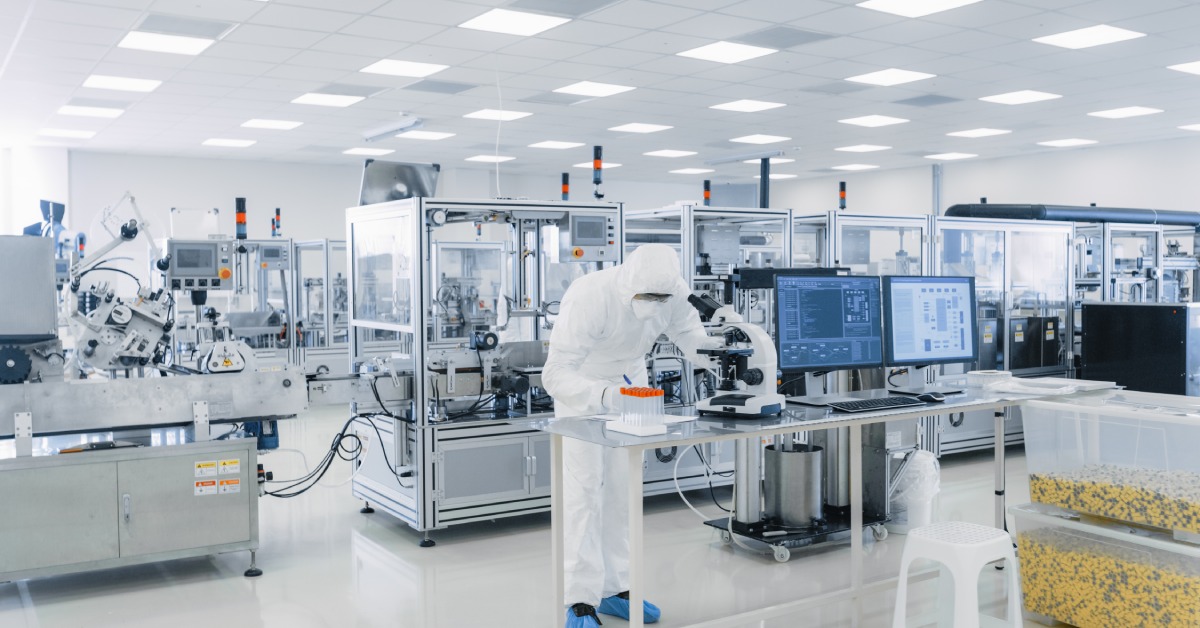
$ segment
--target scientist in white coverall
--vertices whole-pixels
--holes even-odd
[[[544,388],[553,397],[556,418],[596,415],[619,411],[620,390],[627,376],[634,386],[647,386],[646,356],[663,333],[697,364],[708,363],[696,354],[697,349],[719,346],[720,341],[706,335],[697,312],[686,300],[691,291],[682,278],[678,255],[667,245],[648,244],[630,253],[622,265],[592,273],[575,280],[566,291],[550,339],[550,349],[543,373]],[[599,624],[595,611],[629,619],[628,470],[624,451],[567,438],[563,442],[564,476],[564,537],[566,628],[590,628]],[[658,621],[660,609],[647,602],[643,608],[645,622]]]

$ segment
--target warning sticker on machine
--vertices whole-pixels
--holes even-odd
[[[1054,340],[1055,336],[1055,331],[1052,329],[1047,329],[1045,333],[1045,339],[1049,341],[1050,341]]]
[[[204,480],[194,482],[194,496],[216,495],[218,491],[217,480]]]
[[[993,334],[989,333],[985,333],[983,336],[983,344],[990,344],[994,342]]]
[[[1024,340],[1024,332],[1019,331],[1014,333],[1014,342],[1023,342]]]
[[[217,461],[199,461],[195,463],[195,477],[201,477],[216,476],[218,473],[218,465]]]
[[[229,459],[227,460],[221,460],[219,464],[220,466],[220,475],[235,474],[240,474],[240,459]]]
[[[240,493],[240,479],[229,479],[227,480],[220,480],[219,492],[222,494]]]

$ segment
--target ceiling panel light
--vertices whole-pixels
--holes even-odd
[[[787,141],[793,139],[789,137],[761,134],[754,134],[730,139],[731,142],[751,144],[767,144]]]
[[[1041,43],[1071,49],[1080,49],[1135,39],[1145,36],[1145,33],[1138,32],[1106,25],[1098,25],[1081,29],[1035,38],[1033,41]]]
[[[759,112],[787,106],[783,103],[744,99],[711,106],[711,109],[750,113]]]
[[[85,81],[83,86],[89,88],[146,93],[154,91],[163,83],[159,80],[143,79],[102,75],[91,75]]]
[[[769,159],[769,163],[773,165],[791,163],[795,162],[795,159],[778,157],[773,157]],[[748,159],[743,161],[743,163],[752,164],[761,164],[761,159]]]
[[[779,52],[774,49],[722,41],[677,53],[677,55],[692,58],[729,64],[737,63]]]
[[[629,123],[627,124],[611,127],[607,130],[614,131],[632,133],[651,133],[663,131],[673,128],[672,126],[654,124],[640,123]]]
[[[354,148],[343,151],[343,154],[349,155],[366,156],[384,156],[396,152],[392,149],[370,148]]]
[[[394,135],[398,138],[424,140],[428,140],[433,141],[446,139],[455,136],[455,133],[418,130],[412,130]]]
[[[224,147],[243,148],[251,146],[255,144],[256,140],[217,138],[210,138],[201,143],[205,146]]]
[[[878,168],[878,165],[862,164],[847,164],[845,165],[835,166],[831,169],[845,171],[860,171],[874,169]]]
[[[74,130],[70,129],[42,128],[38,131],[38,135],[49,137],[79,139],[90,139],[96,135],[95,131]]]
[[[712,169],[694,168],[684,168],[669,171],[669,173],[674,174],[680,174],[689,175],[711,173],[716,171]]]
[[[120,48],[196,56],[215,43],[214,39],[201,38],[139,31],[131,31],[117,44]]]
[[[887,146],[864,144],[855,145],[836,148],[835,151],[861,153],[882,151],[891,149],[891,146]]]
[[[777,173],[770,173],[769,176],[769,180],[776,180],[791,179],[799,177],[795,174]],[[754,175],[754,179],[761,179],[761,175]]]
[[[924,158],[929,159],[943,161],[947,161],[967,159],[978,157],[978,154],[973,154],[954,152],[946,153],[927,155]]]
[[[840,123],[873,128],[905,123],[910,121],[907,119],[881,115],[870,115],[859,117],[839,120]]]
[[[466,161],[490,163],[500,163],[514,160],[516,158],[511,156],[491,155],[477,155],[465,159]]]
[[[556,149],[560,150],[574,148],[584,146],[584,143],[577,142],[555,141],[544,141],[528,145],[528,147],[535,148],[552,149]]]
[[[891,68],[875,72],[850,77],[845,79],[846,81],[881,86],[893,86],[917,81],[937,77],[934,74]]]
[[[946,135],[954,137],[973,138],[978,138],[1010,134],[1011,130],[996,129],[983,127],[985,128],[979,128],[949,133]]]
[[[647,156],[670,158],[677,158],[696,155],[697,153],[693,151],[674,150],[668,149],[665,149],[642,153]]]
[[[602,169],[606,169],[617,168],[622,166],[622,164],[613,162],[602,162]],[[584,162],[582,163],[574,164],[573,167],[578,168],[584,168],[591,169],[594,167],[592,162]]]
[[[1089,116],[1111,119],[1120,119],[1161,113],[1164,111],[1160,109],[1138,106],[1127,107],[1088,113]]]
[[[911,18],[921,17],[953,9],[972,4],[981,0],[869,0],[856,5],[865,8]]]
[[[56,111],[61,115],[66,115],[86,117],[111,118],[116,118],[120,116],[124,113],[124,109],[116,108],[95,106],[73,105],[63,105]]]
[[[426,63],[389,59],[383,59],[361,69],[360,72],[395,76],[423,78],[444,70],[450,67],[446,65]]]
[[[582,81],[553,90],[554,92],[568,94],[595,97],[605,97],[627,92],[634,90],[635,87],[587,81]]]
[[[1200,124],[1190,124],[1177,127],[1182,130],[1195,131],[1200,131]]]
[[[999,104],[1014,105],[1025,104],[1061,98],[1061,95],[1033,90],[1022,90],[979,98],[979,100]]]
[[[493,9],[462,24],[458,24],[462,28],[523,36],[532,36],[571,21],[567,18],[500,9]]]
[[[248,128],[279,130],[292,130],[304,124],[298,121],[294,121],[267,119],[251,119],[241,124],[241,127]]]
[[[333,107],[347,107],[362,101],[366,98],[363,96],[358,96],[310,92],[298,97],[290,102],[294,104],[300,104]]]
[[[501,121],[512,121],[530,116],[533,113],[507,110],[483,109],[462,116],[465,118]]]
[[[1200,75],[1200,61],[1185,63],[1168,66],[1168,69],[1193,74]]]
[[[1041,146],[1054,147],[1074,147],[1095,144],[1098,142],[1093,140],[1074,138],[1069,139],[1064,139],[1040,142],[1036,143]]]

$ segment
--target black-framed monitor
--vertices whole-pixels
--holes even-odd
[[[976,362],[979,355],[975,284],[974,277],[884,276],[882,280],[885,335],[885,361],[888,366],[922,366],[939,364]]]
[[[775,277],[776,346],[780,370],[787,372],[810,372],[883,366],[880,278],[871,276],[803,276],[780,274]]]

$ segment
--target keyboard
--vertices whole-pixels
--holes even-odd
[[[891,396],[890,397],[831,402],[827,405],[835,410],[843,412],[862,412],[875,411],[925,405],[925,403],[911,397]]]

